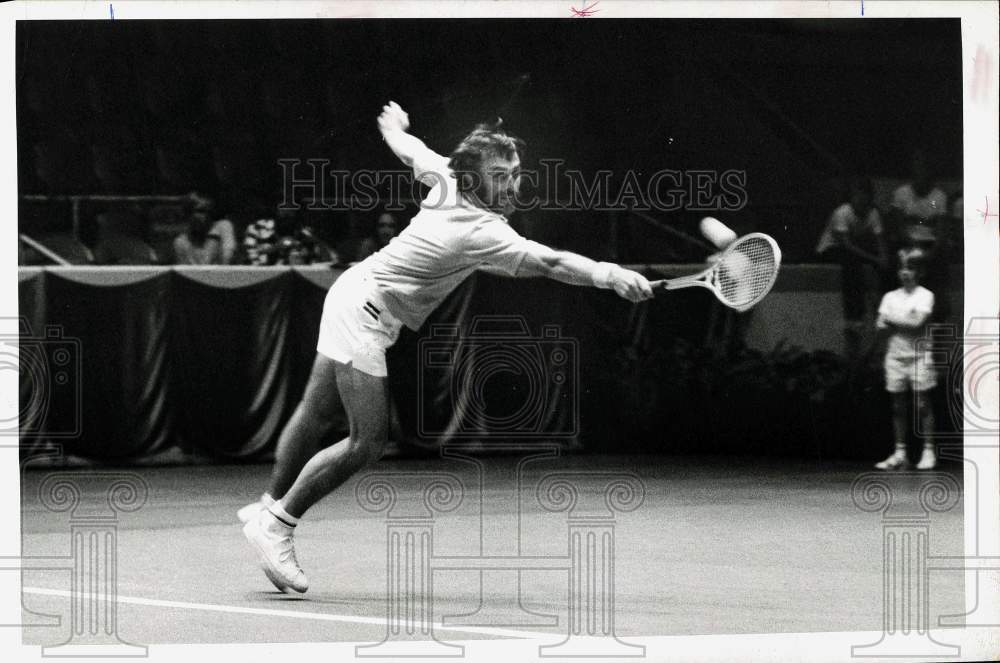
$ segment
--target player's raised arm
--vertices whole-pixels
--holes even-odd
[[[378,125],[381,133],[388,146],[405,165],[413,168],[416,178],[431,186],[446,178],[448,171],[448,159],[436,153],[425,145],[421,140],[407,133],[409,126],[408,114],[395,102],[390,101],[383,109],[378,118]]]
[[[419,139],[407,133],[409,126],[408,114],[394,101],[390,101],[383,109],[377,120],[381,134],[390,148],[402,162],[408,166],[412,166],[415,156],[420,152],[427,149],[426,145]]]

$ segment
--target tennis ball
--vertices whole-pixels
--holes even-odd
[[[719,249],[724,249],[737,239],[736,233],[717,219],[713,217],[705,217],[700,221],[699,228],[703,236]]]

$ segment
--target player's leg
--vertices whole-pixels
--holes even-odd
[[[264,572],[274,585],[283,591],[290,589],[299,592],[306,592],[308,581],[295,556],[293,536],[299,519],[307,509],[343,483],[358,470],[380,458],[386,442],[388,426],[388,390],[386,378],[371,375],[345,364],[334,362],[337,383],[350,423],[349,437],[313,455],[305,464],[292,486],[283,497],[248,521],[244,527],[245,536],[258,552]]]
[[[349,437],[315,454],[305,465],[295,482],[280,501],[281,507],[293,518],[299,518],[314,504],[338,487],[359,470],[381,458],[388,436],[389,414],[387,378],[371,375],[353,367],[336,363],[337,382],[350,424]]]
[[[238,511],[238,519],[244,523],[283,496],[295,481],[306,462],[326,444],[339,421],[338,413],[342,407],[337,384],[335,361],[321,354],[317,353],[303,396],[291,418],[286,424],[281,434],[277,445],[275,463],[273,467],[268,488],[259,501],[245,506]]]
[[[917,469],[924,470],[934,469],[936,465],[936,453],[932,433],[935,429],[935,420],[933,406],[930,397],[930,390],[915,392],[916,399],[917,416],[921,425],[921,430],[926,436],[920,461],[917,465]]]
[[[272,473],[268,493],[275,499],[281,499],[294,483],[307,462],[326,445],[338,422],[338,412],[343,408],[337,383],[336,362],[318,352],[302,399],[279,438],[276,453],[276,460]]]

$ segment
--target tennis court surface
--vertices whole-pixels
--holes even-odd
[[[117,511],[117,633],[123,641],[140,644],[341,642],[378,643],[387,638],[387,619],[406,625],[432,623],[431,635],[441,642],[548,637],[558,644],[573,627],[586,633],[613,631],[621,641],[671,635],[881,631],[883,623],[883,513],[861,510],[852,497],[852,484],[870,469],[866,464],[705,457],[605,456],[540,457],[498,456],[471,460],[461,458],[383,461],[353,479],[309,512],[296,532],[297,557],[311,580],[309,592],[300,596],[276,592],[259,569],[234,513],[261,493],[270,468],[266,465],[135,468],[91,470],[31,470],[22,477],[23,556],[69,556],[72,530],[85,511],[54,511],[41,500],[57,472],[79,487],[82,505],[107,513],[107,487],[114,475],[126,475],[148,489],[148,500],[136,511]],[[25,623],[41,621],[39,614],[60,615],[60,624],[24,629],[25,644],[54,645],[70,639],[71,571],[63,568],[23,572]],[[940,616],[965,613],[963,573],[930,573],[925,600],[933,627]],[[931,556],[962,555],[962,505],[941,513],[925,512]],[[920,510],[919,492],[922,476],[892,476],[893,507]],[[944,473],[961,484],[960,467],[944,465]],[[418,628],[410,639],[431,639]]]

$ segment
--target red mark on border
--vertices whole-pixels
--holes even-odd
[[[993,77],[992,79],[993,63],[992,58],[989,52],[983,45],[979,45],[976,54],[973,58],[974,65],[972,77],[970,95],[973,101],[981,103],[987,103],[992,86]]]
[[[988,217],[996,217],[999,215],[996,213],[989,214],[989,206],[988,195],[985,199],[985,210],[981,210],[977,208],[976,212],[981,212],[984,223],[988,222]]]
[[[601,10],[594,8],[599,4],[600,0],[595,0],[592,4],[584,6],[581,10],[574,7],[569,8],[575,17],[589,17]]]

